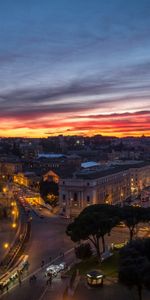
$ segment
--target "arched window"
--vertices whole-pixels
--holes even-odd
[[[77,193],[74,193],[74,201],[77,202],[78,198],[78,197]]]
[[[90,196],[87,196],[87,203],[91,202],[90,201]]]

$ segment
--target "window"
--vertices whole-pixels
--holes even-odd
[[[87,201],[89,204],[90,200],[90,196],[87,196]]]
[[[88,187],[90,185],[88,181],[87,184]]]
[[[77,202],[78,198],[78,197],[77,193],[74,193],[74,201]]]
[[[66,199],[66,195],[64,193],[62,197],[63,199],[64,202]]]

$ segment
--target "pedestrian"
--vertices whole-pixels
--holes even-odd
[[[20,278],[19,279],[19,286],[21,286],[22,282]]]
[[[50,272],[49,276],[50,284],[52,283],[52,273]]]
[[[50,255],[49,260],[51,263],[52,258]]]
[[[48,280],[49,285],[51,286],[52,282],[52,278],[50,277]]]
[[[32,276],[30,276],[29,281],[30,285],[31,284],[33,279]]]
[[[34,274],[33,277],[34,282],[36,282],[37,278]]]
[[[62,252],[60,252],[60,256],[63,258],[64,257],[64,253]]]
[[[9,289],[8,284],[7,283],[6,287],[7,293]]]
[[[42,268],[44,265],[44,260],[42,260],[41,265]]]
[[[3,285],[0,285],[0,290],[2,294],[3,292]]]

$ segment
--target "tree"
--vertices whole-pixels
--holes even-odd
[[[134,286],[136,286],[138,291],[139,299],[140,300],[142,300],[142,289],[143,287],[142,282],[142,278],[140,278],[144,275],[141,272],[142,269],[145,269],[147,263],[145,259],[143,261],[142,257],[135,260],[131,259],[129,259],[124,261],[124,265],[121,266],[119,273],[119,280],[124,284],[130,288],[131,288]]]
[[[41,181],[40,184],[40,193],[43,198],[44,199],[46,200],[48,195],[49,195],[53,196],[58,197],[58,184],[52,181],[48,182],[50,181]]]
[[[135,230],[137,226],[140,222],[147,222],[149,220],[150,216],[149,211],[145,208],[129,206],[126,206],[120,209],[120,218],[125,224],[128,227],[130,236],[130,240],[131,242],[133,238],[135,233]]]
[[[103,250],[104,253],[106,248],[105,243],[105,235],[110,233],[113,227],[115,227],[120,221],[120,208],[116,206],[112,205],[104,204],[97,204],[86,207],[81,213],[80,212],[79,218],[87,213],[91,214],[98,213],[99,217],[101,220],[101,238]]]
[[[92,252],[91,245],[88,243],[84,243],[86,244],[82,244],[76,247],[75,248],[75,253],[77,258],[82,259],[86,259],[92,256]]]
[[[105,236],[106,234],[110,234],[111,229],[118,223],[118,218],[116,218],[114,214],[112,218],[112,213],[110,206],[104,205],[92,205],[86,209],[75,219],[73,223],[69,224],[66,231],[67,235],[70,236],[71,240],[75,242],[78,242],[82,240],[89,240],[93,245],[95,247],[98,259],[101,261],[100,243],[100,239],[101,239],[103,247],[103,251],[105,251]],[[113,206],[112,210],[114,210]]]
[[[138,240],[133,241],[128,244],[121,250],[120,255],[120,262],[119,277],[119,281],[130,288],[135,287],[133,286],[137,287],[138,294],[139,298],[139,300],[142,300],[142,293],[143,287],[150,288],[150,261],[147,256],[146,247],[147,243],[150,244],[150,240],[146,239],[142,240],[138,239]]]

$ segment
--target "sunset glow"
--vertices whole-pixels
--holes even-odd
[[[51,1],[45,0],[41,9],[41,0],[31,1],[27,5],[26,1],[8,1],[2,3],[0,11],[0,25],[3,29],[0,33],[0,120],[0,136],[13,137],[17,136],[40,137],[63,134],[68,135],[80,134],[90,136],[96,134],[121,136],[133,136],[150,135],[150,61],[149,57],[150,49],[150,41],[149,37],[150,19],[147,13],[150,8],[150,4],[147,0],[141,1],[117,0],[108,2],[102,1]]]
[[[150,115],[148,111],[139,111],[141,112],[130,113],[114,114],[96,115],[89,114],[69,116],[71,115],[57,115],[57,119],[54,115],[50,115],[45,118],[40,117],[40,118],[35,117],[33,121],[29,119],[22,119],[15,120],[11,119],[7,121],[5,120],[1,120],[1,125],[0,136],[12,136],[46,137],[52,135],[57,135],[61,134],[68,135],[73,135],[77,134],[86,135],[90,136],[96,134],[108,135],[112,135],[120,137],[127,136],[140,136],[144,134],[149,137],[150,133]]]

